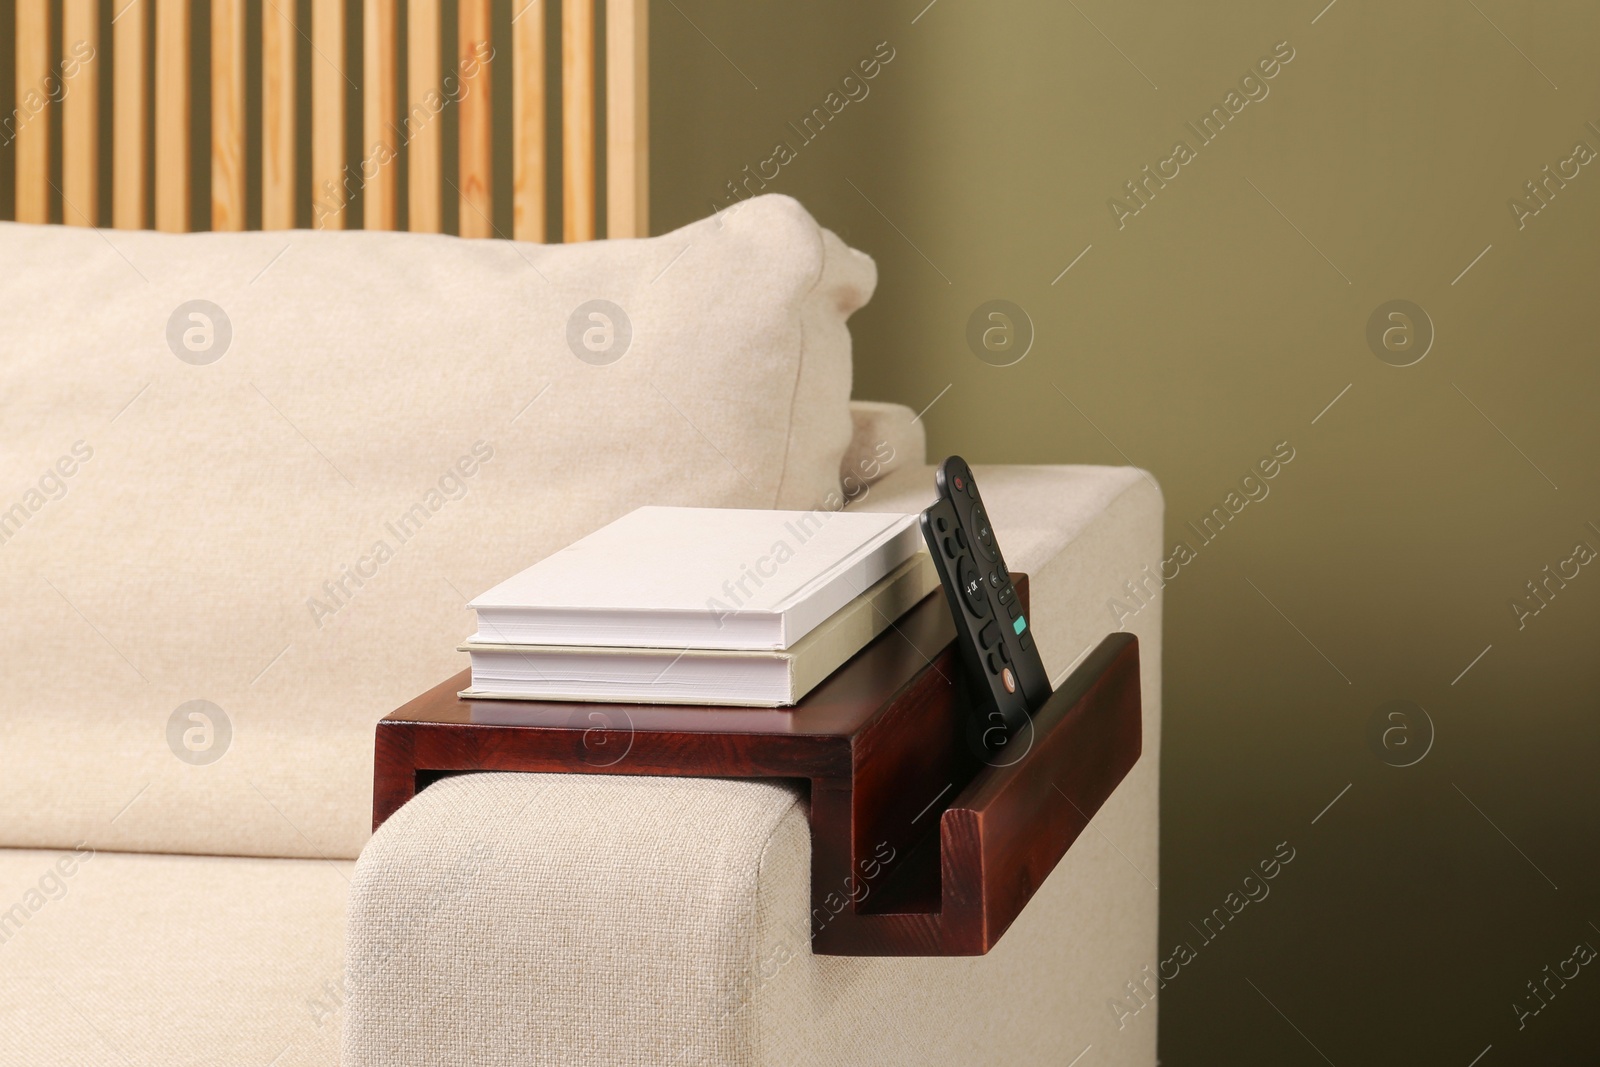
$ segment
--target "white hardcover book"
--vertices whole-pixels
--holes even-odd
[[[787,649],[922,548],[922,538],[914,515],[833,511],[808,512],[647,506],[639,508],[505,581],[470,602],[479,622],[473,643],[491,644],[768,650]]]
[[[471,654],[472,686],[460,694],[465,699],[544,700],[785,706],[794,704],[939,586],[937,572],[926,552],[919,552],[786,650],[757,651],[694,649],[610,648],[467,643],[460,649]]]

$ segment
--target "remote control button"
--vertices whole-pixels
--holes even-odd
[[[960,473],[953,476],[953,484],[955,489],[959,492],[965,492],[967,487],[966,479]]]
[[[1003,581],[998,571],[990,572],[988,580],[991,587],[997,590],[1001,588]]]
[[[954,539],[950,537],[945,537],[943,541],[943,545],[946,555],[952,558],[958,557],[961,553]]]
[[[1019,604],[1014,601],[1006,605],[1008,614],[1013,620],[1017,620],[1021,615],[1021,608]]]
[[[992,648],[1001,641],[999,627],[993,620],[984,625],[979,635],[980,644],[986,649]]]
[[[1023,617],[1019,616],[1014,618],[1013,623],[1014,632],[1019,636],[1025,632],[1027,628],[1027,620]]]
[[[988,600],[980,576],[970,561],[970,557],[963,556],[958,567],[959,579],[965,601],[973,614],[982,617],[989,614]]]
[[[1010,663],[1011,657],[1006,645],[1002,643],[996,650],[998,653],[1002,662]]]
[[[986,559],[991,562],[999,562],[999,555],[993,532],[989,524],[987,516],[981,505],[975,505],[972,510],[970,519],[979,550]]]
[[[1020,645],[1024,652],[1033,650],[1033,642],[1029,633],[1025,633],[1020,636]]]
[[[1003,683],[1008,693],[1015,693],[1017,688],[1015,677],[1009,667],[1005,667],[1001,673]]]
[[[998,601],[1003,605],[1008,605],[1015,599],[1015,586],[1007,585],[1000,589],[997,596]]]
[[[999,673],[1004,669],[1001,660],[994,651],[987,654],[987,660],[988,668],[991,673]]]
[[[934,521],[936,532],[943,533],[949,529],[949,524],[947,519],[941,516],[936,516]]]
[[[964,532],[958,528],[954,534],[954,538],[958,546],[964,550],[968,547]]]

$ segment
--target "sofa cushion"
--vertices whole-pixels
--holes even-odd
[[[339,1037],[348,999],[342,957],[350,862],[96,853],[86,848],[59,852],[0,849],[0,1054],[6,1064],[151,1065],[158,1067],[209,1067],[220,1064],[325,1067],[338,1063]]]
[[[170,235],[0,224],[0,300],[8,311],[0,348],[0,662],[8,702],[0,714],[0,844],[298,856],[354,856],[368,834],[373,722],[465,665],[455,647],[473,628],[464,600],[640,504],[811,508],[838,490],[840,461],[851,437],[849,315],[871,296],[876,270],[787,198],[770,196],[655,239],[549,246],[395,233],[318,232]]]
[[[844,497],[853,501],[859,498],[862,491],[896,471],[908,467],[922,467],[926,461],[926,434],[919,417],[909,408],[899,404],[853,400],[850,406],[853,428],[852,440],[841,463],[840,475]]]

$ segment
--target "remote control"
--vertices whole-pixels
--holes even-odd
[[[970,468],[959,456],[949,457],[936,473],[939,500],[921,514],[921,528],[945,590],[956,625],[958,652],[970,681],[973,698],[980,703],[976,733],[983,750],[992,751],[1005,743],[1051,695],[1051,687],[1030,626],[994,535]]]

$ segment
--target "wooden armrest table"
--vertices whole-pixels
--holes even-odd
[[[953,643],[955,634],[942,591],[936,590],[792,708],[754,709],[702,706],[463,700],[469,672],[453,677],[381,720],[375,736],[374,830],[419,790],[443,776],[474,771],[505,771],[809,779],[812,840],[812,949],[820,955],[981,955],[991,949],[1140,756],[1142,742],[1138,644],[1131,634],[1111,634],[1089,654],[1013,741],[998,753],[983,758],[967,740],[968,703]],[[1017,575],[1018,594],[1028,603],[1027,576]]]

